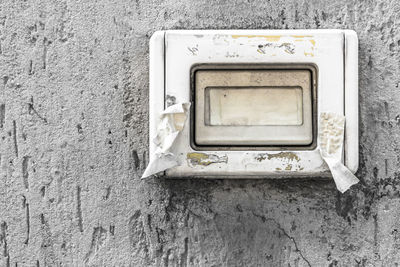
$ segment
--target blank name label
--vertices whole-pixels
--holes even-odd
[[[303,121],[303,96],[301,87],[222,87],[208,87],[205,91],[205,99],[208,106],[208,111],[205,115],[205,121],[207,125],[224,126],[257,126],[280,125],[302,125]]]

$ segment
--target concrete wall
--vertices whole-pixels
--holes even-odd
[[[0,8],[0,266],[198,266],[396,266],[400,261],[400,87],[400,1],[301,0],[297,1],[221,1],[99,0],[95,1],[1,0]],[[258,180],[187,180],[139,179],[147,163],[148,131],[148,41],[154,31],[162,29],[211,29],[216,28],[272,29],[301,28],[333,28],[354,29],[360,36],[360,168],[357,175],[362,182],[343,195],[337,192],[332,181],[310,180],[286,181]]]

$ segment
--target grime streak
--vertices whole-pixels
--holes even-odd
[[[188,153],[187,156],[187,161],[190,167],[191,166],[198,166],[196,165],[208,166],[215,163],[228,163],[228,158],[225,154],[225,156],[219,156],[214,154],[210,154],[193,152],[194,153]]]

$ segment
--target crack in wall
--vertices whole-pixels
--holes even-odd
[[[17,129],[16,122],[17,121],[13,120],[13,134],[14,148],[17,159],[18,157],[18,150],[17,135]]]
[[[29,190],[29,182],[28,177],[29,179],[28,165],[30,157],[29,156],[25,156],[23,157],[22,166],[22,173],[24,185],[26,190]]]
[[[76,214],[77,214],[78,223],[79,231],[82,232],[83,232],[83,221],[82,216],[81,199],[81,187],[79,186],[78,185],[76,191],[77,210]]]
[[[28,110],[30,114],[34,114],[46,124],[48,123],[47,119],[44,117],[40,115],[34,107],[33,97],[32,96],[29,104],[28,102]]]
[[[311,264],[309,260],[304,256],[297,243],[294,237],[290,236],[286,231],[275,219],[271,218],[266,218],[265,216],[257,214],[258,213],[252,212],[254,216],[260,219],[261,219],[261,221],[265,223],[265,222],[269,221],[273,222],[280,231],[290,240],[291,240],[295,247],[296,251],[297,252],[298,252],[301,258],[306,262],[309,267],[311,267]]]
[[[3,127],[5,120],[5,104],[0,104],[0,128],[4,128]]]
[[[26,237],[24,243],[25,244],[27,245],[29,243],[30,233],[30,216],[29,203],[27,203],[26,198],[27,197],[23,196],[23,206],[25,209],[26,228]]]
[[[3,244],[3,255],[6,259],[6,266],[9,267],[10,265],[10,260],[8,248],[7,235],[7,230],[8,226],[6,222],[4,221],[3,221],[0,226],[1,233],[0,238],[0,242],[4,243]]]

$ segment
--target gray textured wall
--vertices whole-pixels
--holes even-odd
[[[218,1],[100,0],[94,1],[30,0],[22,1],[1,0],[0,8],[0,266],[149,266],[240,266],[370,266],[374,265],[395,266],[400,260],[400,107],[400,5],[399,1],[331,1]],[[154,31],[162,29],[207,29],[213,28],[252,28],[256,29],[307,28],[353,28],[360,36],[360,168],[357,175],[362,182],[343,195],[339,194],[331,181],[305,180],[293,181],[249,180],[139,180],[147,162],[148,130],[148,41]]]

